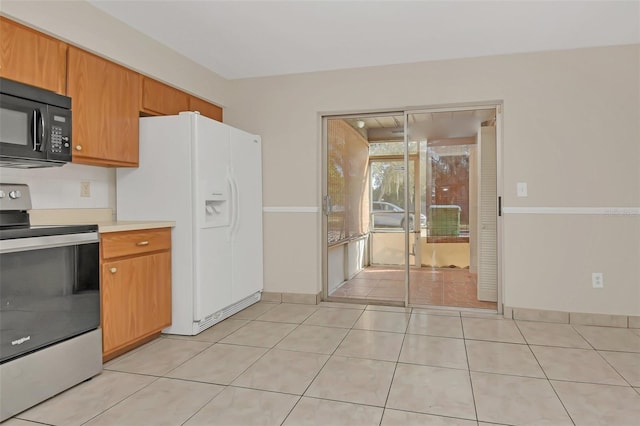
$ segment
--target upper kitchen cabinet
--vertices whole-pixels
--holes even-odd
[[[198,111],[202,115],[213,119],[222,122],[223,120],[223,115],[222,108],[192,96],[190,96],[189,101],[189,111]]]
[[[67,44],[0,16],[0,76],[12,80],[46,89],[61,94],[65,94],[66,86],[66,72]]]
[[[138,166],[139,146],[138,140],[139,136],[140,75],[133,71],[77,48],[70,46],[68,50],[68,81],[67,96],[72,97],[73,125],[73,162],[77,163],[121,167],[134,167]]]
[[[140,111],[150,115],[175,115],[182,111],[189,111],[189,95],[179,90],[144,76],[142,78]]]

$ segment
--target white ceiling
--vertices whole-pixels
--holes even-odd
[[[281,1],[99,0],[89,0],[99,8],[226,78],[232,79],[402,63],[597,46],[640,43],[640,1],[399,1]]]

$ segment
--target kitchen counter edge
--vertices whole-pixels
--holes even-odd
[[[152,229],[175,227],[176,223],[173,221],[115,221],[111,222],[98,222],[98,230],[99,234],[108,233]]]

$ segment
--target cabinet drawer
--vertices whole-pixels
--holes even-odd
[[[169,250],[171,246],[171,228],[164,228],[162,229],[118,232],[103,234],[101,240],[102,258],[107,259],[144,253],[162,250]]]

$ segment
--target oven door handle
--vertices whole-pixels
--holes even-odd
[[[99,242],[98,232],[88,232],[86,233],[71,234],[48,236],[43,236],[0,240],[0,254],[11,253],[32,250],[87,244]]]

